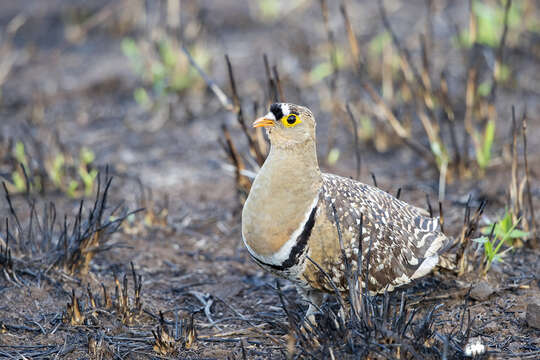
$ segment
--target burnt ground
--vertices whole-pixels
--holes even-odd
[[[136,71],[121,50],[124,38],[147,39],[166,29],[166,1],[22,1],[0,4],[0,75],[0,139],[0,175],[6,183],[20,227],[3,193],[0,203],[0,358],[295,358],[353,358],[366,356],[361,345],[350,346],[347,339],[366,335],[358,324],[339,330],[324,315],[318,335],[319,346],[301,338],[293,321],[306,309],[292,285],[265,273],[251,261],[240,238],[240,204],[230,160],[219,141],[225,137],[221,125],[225,123],[249,171],[254,169],[245,138],[234,113],[224,108],[198,76],[184,89],[161,96],[154,110],[146,110],[133,99],[135,87],[153,88]],[[181,3],[180,29],[169,29],[171,38],[180,39],[193,51],[203,51],[208,59],[204,68],[209,77],[232,98],[224,54],[229,54],[247,123],[262,113],[270,98],[262,55],[267,54],[271,65],[277,65],[286,101],[308,105],[317,116],[321,169],[343,175],[356,176],[355,145],[344,104],[349,103],[373,122],[375,136],[360,138],[361,181],[371,184],[374,173],[378,186],[417,206],[426,207],[427,193],[438,216],[439,174],[435,168],[399,140],[389,125],[377,117],[377,102],[369,98],[356,74],[339,5],[328,2],[328,36],[319,2],[237,2],[185,1]],[[449,169],[443,206],[445,232],[459,240],[469,194],[472,212],[487,199],[479,228],[500,219],[517,198],[512,193],[512,105],[516,106],[517,122],[527,113],[527,153],[531,201],[540,225],[540,101],[540,55],[538,25],[540,9],[533,1],[516,2],[523,7],[521,25],[510,26],[504,49],[504,63],[509,66],[510,78],[499,84],[493,102],[498,115],[491,163],[484,172],[476,170],[472,143],[466,150],[462,139],[468,56],[475,59],[479,79],[489,78],[497,52],[484,44],[466,57],[455,43],[455,28],[466,28],[470,17],[466,3],[434,1],[433,12],[426,11],[426,1],[386,1],[389,21],[415,64],[422,63],[418,37],[432,24],[429,61],[432,77],[438,81],[442,70],[447,74],[450,103],[454,107],[461,151],[471,154],[460,177],[455,169]],[[401,337],[375,330],[369,349],[371,357],[435,358],[460,358],[470,337],[483,342],[492,358],[538,358],[540,354],[540,330],[527,325],[526,306],[540,298],[540,253],[530,247],[535,237],[531,235],[482,276],[480,272],[481,250],[469,244],[468,270],[463,274],[441,270],[390,296],[390,317],[396,316],[401,299],[406,300],[406,312],[416,314]],[[17,143],[25,144],[29,180],[45,175],[59,153],[66,158],[65,182],[76,178],[80,148],[88,148],[96,155],[90,166],[101,171],[101,194],[105,185],[105,166],[114,178],[108,193],[105,215],[98,226],[89,218],[96,190],[84,200],[83,222],[94,224],[87,233],[77,235],[77,214],[83,193],[68,196],[65,186],[56,186],[50,179],[27,195],[13,186],[13,173],[21,171],[14,154]],[[375,2],[348,2],[348,14],[367,64],[364,70],[379,91],[385,69],[381,68],[381,56],[370,52],[374,39],[385,30]],[[412,106],[405,99],[390,106],[423,146],[429,141]],[[517,139],[517,163],[521,213],[531,226],[525,181],[521,132]],[[324,62],[331,69],[330,54],[335,46],[344,57],[338,71],[319,81],[313,69]],[[68,236],[75,252],[96,231],[100,240],[84,249],[82,258],[92,253],[87,269],[61,245]],[[50,232],[45,222],[47,204],[54,204],[57,219]],[[100,226],[140,207],[141,211],[102,230]],[[479,283],[492,287],[488,296],[473,294]],[[396,75],[394,91],[397,95],[404,80]],[[141,276],[140,297],[134,289],[134,280]],[[398,53],[389,41],[383,52]],[[330,150],[339,154],[337,161],[328,161]],[[381,296],[370,300],[378,305],[389,299]],[[338,306],[334,298],[328,308],[336,313]],[[449,144],[448,130],[443,131],[443,140]],[[73,291],[80,304],[73,307]],[[68,229],[63,239],[64,215]],[[7,244],[13,261],[8,263]],[[102,289],[108,289],[109,305]],[[118,205],[114,218],[108,215]]]

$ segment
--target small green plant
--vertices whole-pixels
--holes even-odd
[[[17,141],[13,150],[13,157],[16,161],[16,166],[11,174],[11,179],[7,183],[10,192],[17,193],[22,193],[28,191],[33,192],[42,190],[42,184],[48,184],[45,180],[49,180],[55,188],[60,190],[70,197],[75,198],[83,196],[91,196],[98,173],[97,169],[92,168],[92,164],[95,159],[94,153],[89,149],[84,147],[80,150],[79,157],[74,159],[62,153],[58,153],[46,161],[43,167],[45,171],[39,171],[39,169],[31,171],[30,167],[32,163],[26,152],[24,145],[21,141]]]
[[[439,171],[443,168],[448,166],[449,162],[449,157],[448,152],[443,142],[437,139],[436,141],[430,142],[430,147],[433,154],[434,154],[437,165]]]
[[[87,148],[83,147],[80,153],[80,162],[78,170],[79,177],[80,177],[84,186],[84,193],[87,197],[92,195],[95,180],[98,174],[98,170],[94,169],[89,170],[89,167],[94,160],[95,160],[95,156],[93,152]]]
[[[310,84],[314,84],[318,83],[322,81],[333,74],[336,66],[339,69],[345,67],[345,54],[342,49],[336,48],[333,58],[322,62],[314,66],[309,75]],[[335,64],[332,62],[335,61]]]
[[[55,156],[55,157],[51,168],[49,172],[49,175],[53,183],[56,187],[61,187],[62,180],[64,176],[64,173],[65,157],[60,153]]]
[[[261,19],[265,21],[272,21],[278,18],[282,14],[283,8],[282,3],[272,0],[257,0],[257,5]]]
[[[496,126],[494,120],[489,120],[486,124],[482,138],[479,133],[475,133],[476,141],[476,156],[477,164],[483,172],[489,165],[491,161],[492,148],[495,135],[495,130]]]
[[[197,72],[189,63],[187,57],[183,55],[178,43],[164,34],[156,41],[149,43],[143,40],[137,41],[131,38],[124,38],[121,45],[123,53],[129,60],[134,70],[143,82],[143,86],[137,87],[134,91],[134,98],[139,105],[146,110],[152,110],[157,105],[161,104],[164,97],[171,93],[179,93],[201,81]],[[210,58],[206,51],[200,46],[195,45],[189,50],[195,61],[203,68],[207,66]]]
[[[21,164],[26,167],[28,167],[28,161],[25,150],[25,146],[24,145],[21,141],[17,141],[15,145],[14,154],[15,159]]]
[[[26,154],[24,144],[19,141],[15,143],[15,148],[13,154],[19,165],[12,174],[12,181],[16,192],[21,193],[26,191],[26,183],[20,166],[22,166],[26,169],[28,169],[28,160]]]
[[[29,168],[29,160],[25,150],[25,146],[21,141],[17,141],[14,148],[13,152],[13,156],[19,165],[15,169],[11,174],[10,190],[16,193],[22,193],[26,191],[39,190],[41,187],[41,180],[37,177],[32,179],[28,179],[28,184],[27,183],[24,172],[28,172]],[[26,189],[28,185],[30,189]]]
[[[472,10],[476,27],[476,36],[471,38],[470,29],[463,30],[459,35],[458,41],[461,46],[469,48],[476,42],[490,47],[495,48],[499,45],[499,40],[504,24],[505,0],[500,4],[496,2],[488,3],[478,0],[472,0]],[[518,2],[514,1],[511,5],[508,16],[508,27],[513,31],[519,31],[523,17],[524,10],[524,6]]]
[[[494,223],[482,228],[482,232],[485,236],[472,240],[483,245],[484,251],[484,257],[482,273],[485,275],[489,270],[493,262],[503,262],[503,256],[509,251],[514,248],[514,244],[517,239],[524,239],[530,234],[522,230],[516,228],[520,221],[521,220],[514,221],[510,211],[506,210],[504,217],[498,222]],[[501,249],[504,243],[509,247],[504,250]]]

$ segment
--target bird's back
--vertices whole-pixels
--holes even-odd
[[[360,219],[362,216],[362,269],[366,270],[366,261],[369,256],[369,290],[375,292],[390,291],[397,287],[427,274],[438,263],[438,253],[447,244],[447,238],[441,231],[438,219],[429,217],[425,211],[402,201],[379,189],[348,178],[330,174],[322,174],[323,184],[320,201],[324,204],[321,208],[310,244],[310,252],[313,258],[319,260],[337,285],[346,289],[346,280],[344,276],[344,269],[332,205],[334,205],[342,236],[344,250],[354,268],[357,264],[358,244],[360,228]]]

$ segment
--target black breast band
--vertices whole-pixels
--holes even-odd
[[[308,240],[310,236],[315,223],[315,217],[317,209],[316,205],[312,210],[308,219],[304,226],[303,230],[296,240],[296,244],[292,248],[288,258],[280,265],[271,264],[263,262],[250,254],[256,262],[260,264],[271,268],[277,271],[283,271],[288,269],[297,264],[301,253],[305,250]]]

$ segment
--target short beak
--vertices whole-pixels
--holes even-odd
[[[269,113],[262,117],[254,121],[252,125],[254,128],[261,127],[274,126],[275,124],[275,116],[270,111]]]
[[[253,121],[253,126],[254,128],[261,127],[273,126],[274,125],[274,121],[271,119],[266,118],[264,117],[260,117],[262,118],[258,118],[254,123]]]

